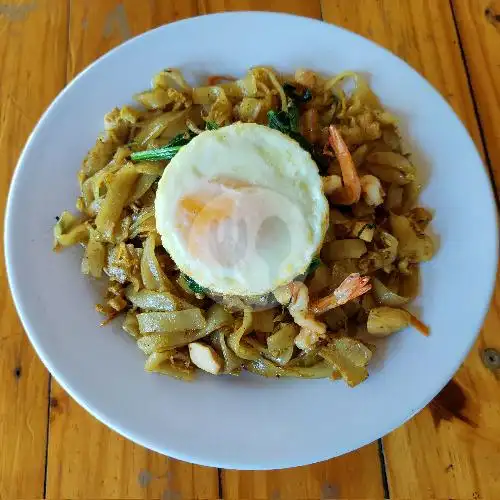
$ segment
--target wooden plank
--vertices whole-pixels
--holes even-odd
[[[384,444],[390,493],[393,498],[451,497],[466,498],[496,498],[500,493],[500,479],[495,458],[500,454],[500,403],[498,399],[499,380],[482,365],[479,354],[485,346],[500,348],[498,333],[500,329],[500,289],[497,285],[497,293],[479,339],[463,367],[430,408],[426,409],[411,421],[385,438]],[[376,2],[365,0],[354,3],[340,1],[323,1],[323,13],[325,18],[372,39],[404,58],[441,91],[467,126],[480,149],[481,143],[450,5],[446,0],[380,0]],[[483,37],[482,47],[490,46],[489,63],[498,57],[486,36],[484,27],[469,25],[469,38]],[[485,62],[471,48],[472,42],[469,49],[477,67],[477,73],[484,72]],[[488,95],[483,96],[483,108],[487,108],[492,117],[498,109]],[[465,2],[457,2],[459,17],[467,26],[468,20]],[[481,89],[486,88],[492,94],[494,80],[485,75]],[[491,117],[490,129],[497,131],[488,133],[491,141],[498,137],[498,126]],[[475,0],[470,0],[477,17],[482,12]]]
[[[380,498],[384,497],[380,462],[376,442],[351,454],[311,466],[278,471],[244,471],[226,470],[222,471],[222,487],[223,497],[228,500],[237,499],[263,499],[270,498],[274,500],[281,498],[289,500],[295,499],[340,498]],[[284,12],[316,18],[321,18],[321,8],[319,2],[297,0],[276,1],[270,2],[266,0],[199,0],[200,12],[207,13],[236,10],[268,10]]]
[[[486,144],[496,183],[498,194],[500,187],[500,90],[498,86],[500,79],[500,2],[488,0],[454,0],[452,3],[458,27],[466,62],[469,72],[475,100],[477,104]]]
[[[48,461],[47,498],[90,498],[94,499],[159,498],[176,500],[182,498],[218,498],[218,475],[216,469],[195,466],[151,452],[121,437],[96,420],[67,395],[57,383],[52,383]],[[70,32],[68,66],[68,77],[72,77],[99,56],[127,38],[164,23],[196,14],[195,2],[173,1],[166,2],[161,0],[144,2],[133,0],[72,0],[70,12]]]
[[[66,0],[49,0],[40,2],[4,1],[0,3],[0,147],[2,153],[0,163],[0,197],[2,205],[1,230],[3,234],[3,212],[12,173],[23,145],[42,112],[65,83],[65,68],[67,12]],[[14,308],[8,289],[3,259],[0,268],[1,303],[0,344],[0,439],[1,446],[0,461],[0,498],[39,498],[43,496],[44,482],[48,393],[48,374],[33,350],[22,328]]]

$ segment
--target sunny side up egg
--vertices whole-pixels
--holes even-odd
[[[296,142],[280,132],[258,124],[237,123],[216,130],[203,132],[181,149],[166,168],[159,182],[155,204],[156,225],[163,245],[180,270],[204,287],[218,294],[249,297],[267,293],[303,274],[314,256],[319,253],[328,224],[328,203],[325,197],[317,167],[310,155]]]

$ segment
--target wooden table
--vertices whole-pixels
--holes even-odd
[[[308,467],[270,472],[240,472],[196,466],[164,457],[131,443],[99,423],[68,396],[43,367],[22,330],[11,300],[2,266],[0,354],[0,499],[24,498],[149,499],[176,500],[196,498],[252,499],[401,498],[500,498],[500,377],[484,366],[479,353],[486,347],[500,348],[500,285],[497,290],[480,338],[454,380],[433,404],[391,435],[348,455]],[[469,130],[485,160],[494,183],[500,186],[500,0],[77,0],[1,0],[0,5],[0,107],[1,199],[4,204],[11,176],[22,146],[40,115],[65,84],[93,60],[126,39],[157,26],[194,15],[225,10],[275,10],[318,18],[353,30],[392,50],[424,75],[452,105]],[[453,183],[453,164],[449,180]]]

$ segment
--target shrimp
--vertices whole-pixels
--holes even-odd
[[[296,324],[301,327],[300,331],[295,340],[296,346],[303,350],[307,350],[314,346],[319,340],[325,336],[326,330],[326,324],[318,321],[314,318],[314,314],[309,311],[309,298],[307,286],[303,283],[294,281],[285,286],[281,287],[273,293],[280,304],[288,305],[288,309]]]
[[[320,315],[336,307],[343,305],[349,301],[358,297],[371,290],[372,286],[369,283],[369,276],[361,277],[359,273],[353,273],[348,276],[334,291],[332,294],[317,300],[311,304],[310,309],[314,315]]]
[[[329,144],[334,151],[339,163],[342,175],[343,185],[341,188],[334,191],[329,195],[330,200],[335,204],[346,205],[352,205],[359,201],[361,194],[361,183],[349,150],[340,133],[334,125],[330,125],[329,130]]]
[[[376,206],[381,205],[384,201],[385,192],[384,191],[380,181],[378,178],[372,175],[365,175],[361,177],[360,181],[362,193],[365,201],[369,206]]]

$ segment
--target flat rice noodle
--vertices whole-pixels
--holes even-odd
[[[391,183],[387,191],[387,195],[384,203],[384,207],[386,211],[391,211],[397,213],[400,211],[403,204],[404,187],[397,184]],[[407,185],[414,184],[411,183]]]
[[[95,220],[96,228],[106,240],[112,241],[113,232],[120,219],[122,211],[139,175],[132,163],[128,163],[114,175],[98,214]]]
[[[379,237],[385,248],[383,251],[384,262],[384,266],[389,266],[394,263],[397,257],[398,253],[399,243],[396,237],[386,231],[380,230],[379,233]]]
[[[264,357],[279,366],[283,366],[287,364],[291,359],[293,355],[294,351],[294,347],[293,343],[286,348],[280,351],[270,352],[270,350],[268,349],[257,340],[250,337],[246,341],[253,347]]]
[[[209,111],[206,117],[206,121],[215,122],[218,126],[231,123],[232,119],[232,105],[222,88],[217,87],[218,91],[216,99],[210,107]]]
[[[366,106],[372,109],[380,109],[380,102],[369,86],[365,79],[361,77],[358,73],[350,71],[345,71],[326,81],[324,86],[325,90],[329,90],[333,92],[334,95],[340,99],[341,103],[341,110],[339,114],[341,117],[345,114],[346,108],[346,101],[345,94],[342,88],[342,84],[344,84],[345,80],[352,79],[354,80],[354,89],[351,95],[350,102],[358,107]]]
[[[154,211],[154,207],[146,207],[141,210],[137,215],[130,226],[129,235],[130,239],[136,238],[140,234],[145,234],[156,231],[156,224]]]
[[[352,159],[354,163],[357,168],[361,167],[364,163],[368,155],[369,151],[369,147],[367,144],[363,144],[357,148],[356,149],[352,154]]]
[[[79,218],[67,211],[63,211],[53,229],[54,239],[54,250],[57,250],[61,247],[65,247],[88,241],[89,235],[89,226]]]
[[[415,181],[416,173],[415,166],[410,161],[410,160],[401,154],[390,151],[386,152],[382,151],[380,152],[372,152],[367,157],[367,161],[370,166],[369,169],[371,170],[375,167],[380,167],[380,166],[396,170],[401,174],[401,178],[404,182],[401,181],[397,184],[406,184]],[[387,179],[381,177],[382,181]]]
[[[426,235],[417,235],[412,226],[410,221],[407,217],[390,214],[390,222],[394,236],[396,237],[399,243],[398,248],[398,258],[405,259],[413,263],[427,261],[433,257],[434,253],[434,245],[430,237]]]
[[[271,335],[267,338],[267,346],[271,354],[275,355],[279,355],[280,352],[290,348],[294,346],[294,341],[299,332],[298,326],[294,323],[281,323],[279,327],[276,332]]]
[[[141,128],[139,132],[134,138],[134,142],[142,146],[146,146],[149,141],[156,138],[165,133],[168,133],[169,129],[177,127],[176,131],[181,123],[183,124],[188,116],[188,110],[181,110],[179,111],[172,111],[166,112],[145,122],[141,122]]]
[[[252,321],[253,315],[250,309],[246,308],[244,311],[243,319],[240,326],[228,336],[227,343],[234,353],[239,357],[246,360],[253,360],[259,358],[259,352],[253,347],[246,344],[242,337],[249,333],[252,327]]]
[[[375,299],[379,305],[389,306],[394,307],[398,307],[403,305],[409,302],[409,298],[398,294],[393,291],[376,278],[372,278],[371,282],[372,284],[372,292]]]
[[[182,107],[188,108],[191,104],[191,100],[189,96],[172,88],[165,89],[160,87],[155,87],[155,88],[136,94],[133,98],[147,108],[152,110],[163,109],[170,105],[173,105],[173,110],[177,110]]]
[[[146,289],[160,291],[172,291],[174,288],[173,284],[162,270],[155,253],[156,239],[156,233],[150,233],[145,241],[140,266],[142,280]]]
[[[257,85],[257,81],[253,73],[249,72],[244,78],[238,80],[222,83],[218,85],[223,88],[226,94],[230,98],[234,98],[241,99],[245,97],[256,97],[258,90]]]
[[[253,360],[251,360],[245,364],[245,368],[249,371],[256,374],[264,377],[273,378],[277,378],[281,377],[285,375],[285,370],[281,367],[276,365],[270,361],[262,357],[258,357]]]
[[[159,176],[155,174],[142,174],[139,178],[135,185],[135,186],[126,203],[126,207],[138,201],[151,187],[158,178]]]
[[[350,337],[340,337],[333,340],[328,346],[324,347],[320,350],[320,355],[338,371],[349,386],[353,387],[364,381],[369,376],[366,367],[372,356],[371,351],[362,343]]]
[[[252,322],[253,329],[258,332],[271,333],[274,329],[274,317],[276,310],[274,309],[267,309],[262,311],[257,311],[253,313]]]
[[[422,185],[414,181],[407,184],[403,186],[403,200],[401,208],[399,212],[404,215],[412,209],[416,204],[419,196],[422,189]]]
[[[136,313],[129,310],[126,314],[122,325],[122,329],[135,339],[139,339],[141,336],[139,330],[138,322],[137,320]]]
[[[140,249],[135,249],[133,245],[122,243],[108,247],[106,267],[105,272],[114,280],[122,284],[130,281],[138,290],[142,285],[139,271],[140,259],[138,251]]]
[[[206,325],[206,321],[200,309],[197,308],[178,311],[164,312],[149,312],[141,313],[137,315],[140,333],[143,335],[154,333],[161,333],[168,334],[172,332],[180,332],[188,330],[198,330],[203,329]]]
[[[133,306],[139,308],[144,311],[171,311],[194,308],[193,306],[183,299],[175,296],[169,292],[160,292],[143,289],[136,291],[130,285],[126,290],[125,295],[128,301],[132,303]]]
[[[87,243],[82,261],[81,270],[82,274],[87,274],[95,278],[102,278],[103,270],[106,260],[106,249],[105,245],[97,240],[95,234],[95,230],[91,229],[89,240]]]
[[[384,337],[397,332],[409,326],[411,322],[411,317],[409,313],[402,309],[393,307],[381,306],[382,307],[373,308],[368,315],[367,328],[368,333],[372,335]]]
[[[248,122],[252,123],[257,122],[258,118],[261,113],[263,105],[263,100],[258,98],[248,97],[244,97],[237,107],[237,111],[239,119],[243,122]]]
[[[218,353],[221,354],[224,360],[224,368],[223,372],[227,374],[234,374],[238,372],[244,362],[244,360],[240,358],[227,346],[225,337],[230,330],[226,328],[221,328],[215,331],[211,336],[212,344]]]
[[[141,162],[135,163],[135,167],[137,171],[141,174],[154,175],[158,177],[162,175],[164,171],[165,167],[165,161],[149,161],[147,162]]]
[[[250,72],[255,78],[258,83],[260,82],[269,87],[270,86],[274,88],[278,94],[280,99],[281,107],[281,111],[288,112],[288,100],[281,84],[278,79],[277,75],[270,69],[266,67],[255,67],[250,70]]]
[[[260,357],[255,360],[245,363],[245,368],[249,371],[258,375],[270,378],[288,377],[305,378],[327,378],[331,376],[334,370],[328,363],[322,362],[310,367],[298,367],[290,368],[278,366],[263,357]]]
[[[184,331],[171,331],[167,333],[156,333],[145,335],[138,342],[138,346],[147,354],[156,351],[160,351],[177,347],[183,346],[203,338],[217,330],[233,325],[233,317],[228,313],[223,311],[222,306],[215,304],[208,309],[204,326],[196,330],[191,329]],[[229,356],[224,356],[225,359]]]
[[[368,250],[364,241],[359,239],[345,239],[343,240],[335,240],[327,244],[326,249],[326,255],[332,260],[353,259],[357,259],[364,255]]]
[[[98,138],[92,149],[88,153],[83,162],[79,175],[81,183],[86,179],[92,176],[106,166],[111,160],[116,148],[116,143],[109,139]]]
[[[231,313],[227,311],[224,307],[218,304],[211,305],[206,314],[206,324],[204,330],[205,336],[215,331],[225,327],[232,327],[234,323],[234,319]]]
[[[172,377],[186,381],[193,380],[195,372],[194,368],[173,364],[171,360],[172,353],[167,351],[162,353],[154,352],[148,356],[144,367],[145,371],[158,373],[171,376]]]
[[[319,354],[319,348],[313,348],[307,351],[302,351],[286,365],[288,368],[295,367],[310,367],[319,363],[324,360]]]
[[[399,185],[403,185],[407,184],[413,181],[396,169],[388,166],[369,163],[368,162],[364,165],[368,171],[376,177],[385,182],[392,183]]]
[[[117,172],[127,163],[124,159],[119,161],[115,159],[117,155],[106,165],[106,166],[84,181],[81,187],[82,195],[85,204],[88,208],[93,201],[104,197],[106,190],[106,180],[111,179],[113,174]]]
[[[408,273],[400,275],[400,292],[403,296],[408,297],[409,300],[414,299],[418,294],[420,290],[420,270],[418,265],[413,265],[409,268]]]
[[[174,88],[182,91],[189,92],[191,91],[191,87],[186,81],[180,70],[168,68],[158,73],[153,77],[152,84],[153,87],[158,87],[166,89],[169,88]]]
[[[124,241],[129,239],[129,232],[131,224],[131,219],[130,215],[122,218],[119,222],[116,227],[111,238],[111,242],[116,243],[120,243]]]
[[[290,377],[313,379],[332,378],[336,379],[340,378],[340,374],[334,369],[331,364],[325,361],[321,361],[316,364],[308,367],[285,367],[286,372],[285,376]]]

